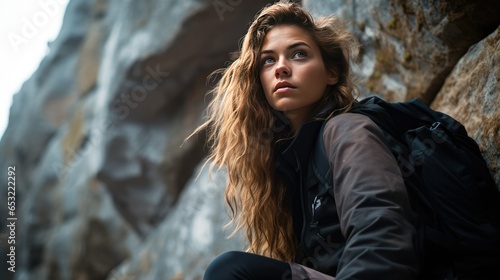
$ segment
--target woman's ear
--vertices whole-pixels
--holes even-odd
[[[339,77],[339,75],[337,67],[332,67],[331,69],[327,69],[328,78],[327,83],[329,85],[333,85],[337,84]]]

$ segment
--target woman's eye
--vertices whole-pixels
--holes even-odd
[[[263,65],[273,63],[275,60],[273,58],[267,57],[269,58],[264,58],[262,61],[262,63]]]
[[[293,54],[293,58],[303,58],[307,56],[305,52],[301,51],[298,51]]]

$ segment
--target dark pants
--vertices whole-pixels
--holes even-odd
[[[204,280],[284,280],[291,279],[291,270],[290,265],[286,262],[254,254],[236,251],[230,251],[222,254],[215,258],[209,265],[204,275]]]

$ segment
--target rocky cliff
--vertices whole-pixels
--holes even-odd
[[[71,0],[67,8],[62,29],[39,68],[15,96],[7,129],[0,143],[0,183],[7,190],[7,169],[15,165],[16,187],[16,272],[7,274],[8,279],[200,279],[204,269],[212,257],[223,251],[244,248],[242,238],[226,239],[228,232],[221,227],[228,220],[222,199],[225,178],[223,170],[211,175],[201,167],[205,154],[202,135],[183,144],[183,140],[201,121],[203,110],[207,103],[205,94],[212,84],[206,77],[213,71],[225,66],[256,12],[270,1],[222,0],[159,1]],[[363,94],[377,93],[394,102],[419,97],[433,107],[459,119],[478,142],[498,185],[500,180],[500,4],[496,1],[437,0],[433,1],[361,0],[305,0],[302,4],[316,16],[335,14],[344,17],[363,45],[356,71]],[[7,251],[8,228],[2,231],[2,252]],[[0,217],[5,222],[8,214],[3,206]],[[7,192],[2,191],[0,199],[7,202]]]

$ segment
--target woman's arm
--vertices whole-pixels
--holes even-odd
[[[345,113],[329,120],[326,125],[323,136],[326,150],[333,173],[333,185],[341,229],[346,241],[346,246],[337,273],[336,279],[399,279],[415,279],[418,269],[417,257],[413,247],[415,237],[415,230],[410,221],[411,213],[407,192],[397,163],[384,141],[381,129],[367,117],[361,114]]]

